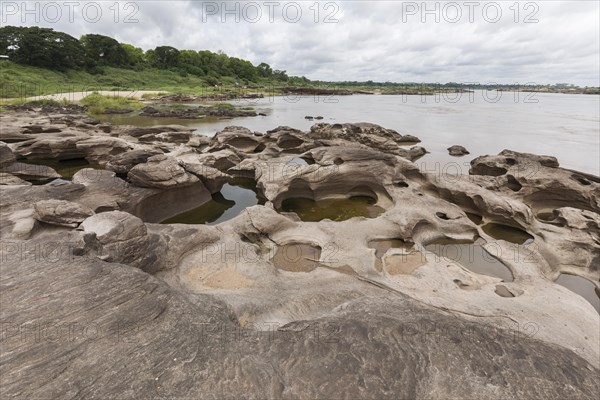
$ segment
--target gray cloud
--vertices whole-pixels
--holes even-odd
[[[533,82],[540,83],[569,82],[581,85],[600,85],[600,9],[598,1],[556,1],[520,2],[517,21],[512,2],[481,1],[472,14],[473,22],[468,21],[469,7],[463,2],[426,2],[429,10],[439,7],[439,23],[433,14],[424,14],[423,2],[379,1],[360,1],[318,2],[318,22],[315,23],[315,2],[296,2],[280,1],[274,12],[274,22],[269,21],[267,2],[228,1],[208,2],[183,0],[179,1],[135,1],[137,23],[124,23],[123,19],[133,8],[125,9],[126,2],[119,2],[120,10],[116,23],[112,1],[101,2],[103,16],[95,23],[85,20],[82,11],[87,1],[80,1],[73,22],[69,21],[66,14],[57,22],[46,21],[42,11],[40,21],[36,23],[34,14],[8,14],[7,1],[2,1],[2,24],[52,27],[77,37],[86,33],[105,34],[146,49],[168,44],[181,49],[223,51],[232,56],[248,59],[255,63],[266,62],[293,75],[304,75],[312,79],[441,82],[453,81],[519,83]],[[301,7],[302,15],[296,23],[290,22],[297,5]],[[41,8],[49,2],[26,2],[28,9]],[[236,23],[234,14],[224,14],[225,10],[235,10],[237,6],[240,21]],[[455,15],[456,5],[463,15],[457,23],[451,23]],[[260,6],[262,18],[254,22],[256,5]],[[502,13],[497,22],[491,22],[498,6]],[[524,23],[529,14],[539,22]],[[328,15],[338,22],[324,23]],[[14,2],[22,12],[22,1]],[[216,11],[213,15],[206,15],[205,10]]]

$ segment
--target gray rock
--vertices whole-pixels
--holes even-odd
[[[308,137],[317,140],[333,140],[340,139],[346,141],[365,145],[383,152],[396,154],[404,156],[406,151],[400,147],[409,143],[419,143],[419,139],[411,135],[404,136],[393,130],[384,128],[375,124],[365,123],[343,124],[334,124],[320,123],[312,126]]]
[[[203,153],[198,156],[198,161],[204,165],[212,167],[217,169],[221,171],[226,171],[241,162],[241,158],[234,152],[230,149],[226,149],[222,150],[208,153]]]
[[[470,153],[465,147],[458,145],[454,145],[447,149],[448,150],[450,155],[458,157],[470,154]]]
[[[112,211],[98,214],[88,218],[82,222],[80,227],[86,234],[85,238],[88,255],[94,255],[103,260],[110,262],[118,262],[138,268],[144,268],[153,261],[155,255],[149,251],[149,238],[146,227],[140,219],[128,213],[120,211]]]
[[[79,131],[67,132],[40,135],[34,139],[15,144],[13,149],[16,154],[29,159],[45,159],[49,158],[61,160],[83,158],[87,155],[85,151],[77,147],[77,143],[89,138],[90,136]]]
[[[139,142],[144,143],[160,142],[165,143],[174,143],[183,144],[189,142],[192,136],[192,132],[180,131],[174,132],[164,132],[153,134],[148,134],[138,137]]]
[[[25,261],[13,254],[3,262],[3,284],[6,288],[0,313],[3,322],[3,362],[0,383],[4,396],[31,398],[73,396],[102,399],[129,397],[152,398],[158,393],[163,398],[371,398],[382,399],[481,398],[498,399],[517,398],[596,399],[598,394],[597,369],[567,349],[532,339],[524,332],[519,335],[421,304],[405,297],[382,293],[379,297],[356,300],[317,319],[294,322],[284,326],[272,324],[261,330],[241,326],[233,320],[228,308],[213,296],[197,294],[192,301],[160,280],[134,268],[81,257],[66,256],[52,261],[33,258]]]
[[[53,133],[57,133],[62,132],[62,128],[55,126],[50,126],[32,125],[28,125],[30,126],[25,126],[22,132],[22,133],[27,134]]]
[[[197,177],[187,172],[179,165],[175,159],[164,155],[158,155],[149,158],[146,163],[137,165],[129,171],[128,176],[132,183],[137,186],[142,187],[165,189],[188,186],[200,181]]]
[[[34,206],[35,212],[35,220],[53,225],[75,228],[76,227],[87,218],[94,215],[94,211],[89,208],[77,203],[60,200],[46,200],[37,202]]]
[[[0,185],[22,185],[29,186],[33,184],[31,183],[23,180],[9,173],[0,172]]]
[[[15,162],[16,158],[12,151],[5,143],[1,142],[0,143],[0,168],[2,168],[11,164]]]
[[[83,151],[87,160],[94,163],[105,162],[111,159],[115,156],[127,152],[130,148],[130,144],[126,141],[122,139],[105,136],[97,136],[76,142],[76,148]]]
[[[22,163],[17,162],[10,165],[2,168],[2,172],[10,174],[26,180],[38,180],[54,179],[62,177],[52,168],[47,166]]]
[[[162,154],[162,152],[155,150],[145,150],[140,149],[136,150],[133,150],[123,153],[111,158],[111,160],[105,165],[106,169],[113,171],[119,174],[126,174],[136,165],[144,163],[151,157],[157,155]]]
[[[178,125],[160,125],[162,126],[146,127],[135,127],[127,130],[122,134],[136,138],[146,135],[153,134],[159,134],[165,132],[192,132],[193,129]]]
[[[213,194],[218,192],[222,189],[223,185],[231,179],[230,175],[226,174],[215,168],[200,164],[181,162],[181,166],[188,172],[198,177],[207,189]]]
[[[254,136],[253,132],[246,128],[237,126],[229,126],[214,135],[213,142],[214,142],[213,147],[215,150],[224,149],[230,147],[245,153],[252,153],[260,146],[260,140]]]

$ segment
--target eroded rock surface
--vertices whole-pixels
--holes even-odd
[[[373,124],[316,124],[309,133],[283,126],[264,133],[231,126],[212,137],[201,137],[182,126],[107,126],[74,111],[45,113],[27,110],[0,114],[4,139],[0,203],[0,248],[2,283],[0,318],[4,323],[0,382],[2,394],[15,397],[153,398],[492,398],[598,398],[600,315],[585,298],[553,282],[562,273],[577,275],[600,286],[600,177],[560,168],[556,158],[507,151],[474,159],[469,176],[445,176],[421,171],[413,161],[426,151],[412,145],[420,140]],[[217,225],[153,224],[204,205],[215,206],[224,185],[238,178],[252,179],[265,202],[244,209]],[[55,179],[59,173],[44,165],[32,174],[28,160],[85,158],[107,169],[84,168],[69,181],[59,180],[42,185],[22,185],[20,180]],[[434,243],[474,251],[509,270],[510,280],[472,269],[470,255],[428,251]],[[351,208],[338,218],[311,215],[308,223],[299,216],[318,212],[320,202],[339,204],[360,197],[379,212],[364,215]],[[48,329],[39,328],[33,341],[29,328],[66,326],[69,340],[46,340]],[[284,205],[297,198],[316,206],[290,212]]]
[[[54,225],[74,228],[76,227],[87,218],[94,214],[93,210],[79,204],[62,200],[43,200],[34,204],[35,213],[35,217],[38,221]]]
[[[148,158],[146,163],[136,165],[129,171],[128,176],[132,183],[141,187],[164,189],[174,188],[188,186],[198,182],[198,178],[188,172],[178,164],[176,160],[164,155],[159,155]]]

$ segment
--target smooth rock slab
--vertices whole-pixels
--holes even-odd
[[[53,225],[75,228],[76,227],[87,218],[95,214],[90,208],[77,203],[61,200],[43,200],[34,204],[35,214],[35,220]]]
[[[213,297],[201,294],[189,299],[162,281],[130,267],[77,257],[48,262],[32,258],[24,261],[16,255],[7,258],[3,266],[3,306],[0,311],[3,328],[0,371],[0,388],[4,398],[86,398],[95,399],[158,398],[339,399],[343,398],[396,399],[596,399],[599,393],[597,382],[598,370],[569,350],[539,341],[526,334],[502,330],[383,291],[380,297],[355,300],[318,319],[293,322],[284,326],[274,325],[264,331],[243,328],[233,321],[227,307]]]

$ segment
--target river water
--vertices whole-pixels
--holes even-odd
[[[600,176],[600,95],[533,94],[487,91],[470,93],[429,96],[399,96],[375,95],[286,97],[277,96],[254,100],[241,100],[232,102],[235,106],[250,107],[268,115],[228,120],[209,119],[201,120],[154,119],[134,116],[107,116],[103,119],[116,123],[127,123],[144,125],[176,123],[196,128],[199,134],[212,135],[228,125],[244,126],[252,130],[263,132],[284,125],[307,131],[315,123],[371,122],[397,131],[403,134],[414,134],[422,140],[421,145],[431,152],[416,163],[424,170],[451,173],[457,172],[468,173],[469,162],[478,155],[496,154],[505,149],[555,156],[562,166]],[[455,144],[465,146],[472,154],[461,158],[448,156],[447,148]],[[308,121],[305,116],[324,116],[323,121]]]

